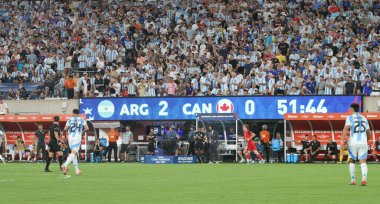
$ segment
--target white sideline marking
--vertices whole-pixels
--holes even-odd
[[[69,175],[67,175],[59,178],[64,179],[71,178],[71,176]]]
[[[5,180],[0,180],[0,182],[6,182],[11,181],[15,181],[15,179],[3,179]]]
[[[31,173],[26,173],[16,172],[12,172],[8,174],[13,174],[20,175],[33,174]]]

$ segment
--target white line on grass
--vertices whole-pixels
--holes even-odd
[[[64,179],[71,178],[71,176],[69,175],[67,175],[59,178]]]
[[[3,179],[5,180],[0,180],[0,182],[6,182],[11,181],[15,181],[15,179]]]

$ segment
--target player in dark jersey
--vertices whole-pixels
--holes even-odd
[[[333,159],[335,163],[337,162],[338,152],[337,143],[332,141],[332,140],[333,139],[329,138],[326,148],[325,157],[325,163],[327,163],[327,160],[328,156],[332,155]]]
[[[308,162],[309,160],[310,147],[309,136],[307,135],[305,135],[304,140],[301,141],[302,146],[302,150],[298,151],[298,154],[305,154],[306,157],[305,162]]]
[[[60,120],[59,116],[55,116],[54,119],[54,121],[49,131],[50,139],[48,146],[49,146],[49,156],[47,159],[46,167],[45,168],[45,172],[51,172],[49,169],[50,163],[55,153],[58,158],[61,170],[62,170],[61,165],[62,167],[63,159],[63,155],[60,146],[60,133],[61,131],[59,125],[59,120]]]
[[[152,128],[151,127],[149,135],[147,136],[148,146],[148,150],[147,154],[151,155],[155,155],[155,145],[157,141],[157,138],[154,132],[154,129]]]
[[[205,128],[203,127],[202,126],[195,134],[195,153],[197,156],[199,161],[202,162],[203,162],[203,157],[202,159],[204,152],[204,144],[206,136],[205,132]]]
[[[372,148],[372,155],[374,159],[378,164],[379,162],[379,160],[377,155],[380,153],[380,137],[379,135],[378,139],[374,144]]]

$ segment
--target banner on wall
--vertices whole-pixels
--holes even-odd
[[[285,113],[338,113],[347,112],[351,103],[361,103],[361,96],[264,96],[249,96],[247,97],[176,97],[154,98],[92,98],[80,99],[80,110],[81,114],[85,114],[88,120],[100,121],[115,120],[194,120],[197,113],[237,113],[240,119],[283,119]]]

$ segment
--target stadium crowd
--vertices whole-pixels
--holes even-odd
[[[94,0],[70,1],[47,0],[39,1],[11,0],[2,2],[0,12],[0,78],[3,85],[17,83],[17,88],[7,90],[2,98],[15,99],[35,99],[47,97],[66,97],[70,98],[91,97],[126,97],[194,95],[198,96],[211,95],[324,95],[361,94],[368,95],[379,90],[378,79],[380,75],[379,29],[380,0],[257,0],[163,0],[138,1],[126,0]],[[35,85],[31,91],[26,88],[31,84]]]

